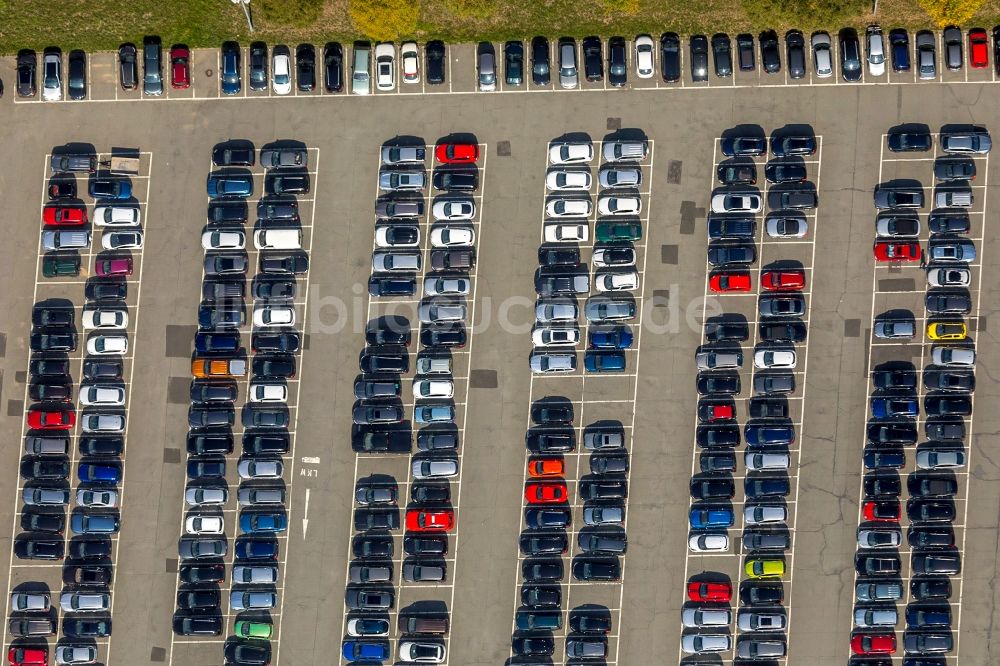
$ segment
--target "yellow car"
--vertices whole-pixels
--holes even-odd
[[[965,340],[967,336],[967,328],[965,323],[957,321],[951,321],[949,322],[942,322],[932,323],[927,326],[927,337],[932,340],[954,340],[956,341]]]
[[[748,561],[745,566],[745,572],[748,578],[752,579],[771,578],[779,578],[783,576],[785,571],[785,564],[782,560],[753,558]]]

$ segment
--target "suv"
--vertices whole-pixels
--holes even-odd
[[[610,163],[621,162],[632,162],[639,161],[645,158],[648,150],[648,144],[643,141],[610,141],[603,144],[602,154],[606,162]]]

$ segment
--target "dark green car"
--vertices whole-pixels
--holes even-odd
[[[604,242],[637,241],[641,239],[642,235],[641,225],[637,222],[598,222],[595,228],[596,242]]]
[[[59,276],[75,276],[79,274],[81,265],[81,259],[79,255],[70,255],[48,254],[43,258],[42,267],[42,272],[44,277],[49,278]]]

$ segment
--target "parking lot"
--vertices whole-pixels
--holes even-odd
[[[149,234],[128,286],[130,355],[135,356],[128,397],[128,443],[112,591],[114,638],[99,644],[103,663],[219,664],[223,638],[186,640],[171,633],[178,576],[177,540],[183,525],[190,363],[201,292],[205,188],[210,147],[234,137],[257,145],[293,138],[311,148],[310,281],[299,283],[303,332],[293,454],[285,458],[288,528],[281,545],[281,582],[271,663],[303,664],[334,660],[345,636],[344,592],[354,534],[355,482],[373,473],[394,475],[402,498],[408,496],[411,455],[359,456],[351,447],[354,384],[368,321],[392,310],[368,298],[380,148],[387,142],[427,146],[459,133],[480,145],[477,242],[468,342],[454,356],[455,403],[461,436],[460,477],[449,482],[457,526],[449,540],[448,579],[443,585],[402,582],[399,538],[392,567],[397,611],[422,600],[444,601],[450,613],[449,664],[522,663],[511,655],[512,620],[519,601],[528,416],[533,400],[563,394],[574,403],[577,435],[592,421],[616,418],[628,429],[627,551],[621,583],[580,584],[567,571],[561,582],[563,629],[554,634],[557,655],[562,655],[570,609],[596,603],[613,613],[607,663],[641,664],[678,659],[686,580],[716,571],[738,586],[745,581],[738,543],[722,556],[688,555],[690,478],[697,469],[695,353],[703,343],[702,311],[744,313],[755,331],[759,268],[779,260],[799,261],[807,272],[808,339],[800,345],[792,412],[797,438],[791,459],[790,534],[784,582],[789,662],[843,666],[850,658],[864,437],[872,366],[903,359],[922,370],[932,347],[923,337],[908,345],[885,345],[871,336],[872,320],[887,309],[912,308],[922,326],[925,276],[915,268],[874,264],[873,187],[892,178],[917,178],[930,196],[934,152],[895,155],[884,149],[886,131],[902,123],[923,123],[936,133],[945,125],[975,123],[999,133],[992,116],[1000,97],[991,69],[939,73],[940,82],[915,82],[895,73],[853,84],[750,73],[700,84],[631,79],[625,90],[553,91],[548,95],[475,93],[475,45],[450,46],[448,82],[438,95],[430,85],[361,97],[317,92],[280,99],[218,98],[217,51],[195,52],[192,88],[140,103],[122,103],[111,54],[90,58],[93,103],[1,102],[8,120],[1,131],[14,163],[0,177],[12,209],[0,258],[9,269],[0,297],[4,415],[0,422],[10,461],[0,489],[8,498],[11,540],[21,531],[17,458],[23,430],[32,303],[47,298],[68,298],[80,309],[85,280],[39,277],[39,207],[47,154],[69,142],[86,142],[103,156],[126,147],[142,152],[140,173],[132,177]],[[533,377],[529,365],[548,144],[564,136],[602,143],[638,133],[649,139],[650,157],[643,163],[641,272],[635,340],[624,374]],[[1000,361],[989,324],[1000,302],[986,262],[998,248],[989,226],[993,160],[979,159],[970,234],[980,254],[973,269],[971,329],[977,343],[977,410],[967,422],[968,464],[960,472],[955,535],[962,554],[962,576],[953,579],[953,663],[993,663],[989,632],[1000,616],[991,582],[997,574],[996,526],[1000,520],[1000,474],[991,451],[998,418],[984,407],[1000,393],[990,374]],[[724,131],[742,127],[767,136],[785,127],[809,127],[821,146],[805,163],[820,200],[804,239],[771,239],[758,228],[752,293],[716,296],[706,289],[706,225]],[[11,558],[9,590],[29,583],[59,596],[62,567]],[[589,455],[579,445],[565,460],[574,520],[564,566],[573,564],[583,505],[576,497]],[[740,426],[752,378],[753,336],[745,344]],[[428,255],[428,217],[421,220],[422,255]],[[11,81],[12,59],[4,59],[0,72]],[[79,352],[70,374],[79,386]],[[766,193],[761,160],[757,186]],[[915,469],[910,449],[904,476]]]

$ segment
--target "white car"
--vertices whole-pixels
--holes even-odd
[[[866,40],[867,44],[866,53],[869,73],[873,76],[880,76],[885,73],[885,61],[884,38],[881,29],[876,26],[870,26],[866,32]]]
[[[124,250],[141,249],[143,245],[143,233],[140,231],[117,231],[104,234],[102,238],[102,247],[106,250]]]
[[[102,385],[96,384],[82,386],[79,395],[79,401],[81,405],[88,406],[121,406],[125,405],[126,393],[122,387],[110,385]]]
[[[90,338],[87,342],[87,353],[93,355],[125,355],[128,351],[128,338],[123,335],[98,335]]]
[[[768,368],[791,369],[796,367],[797,356],[795,350],[790,348],[784,348],[780,349],[768,349],[756,351],[754,355],[754,364],[756,368]]]
[[[287,388],[284,384],[278,383],[251,383],[248,388],[248,401],[253,402],[280,403],[287,402],[288,393]]]
[[[825,32],[817,32],[812,36],[811,41],[813,52],[814,70],[817,78],[830,78],[833,74],[833,66],[831,46],[831,37]]]
[[[224,518],[220,515],[194,515],[188,517],[185,522],[185,530],[187,534],[202,535],[215,535],[224,533]]]
[[[270,479],[281,478],[283,471],[283,464],[281,460],[255,459],[244,458],[239,461],[237,470],[241,479]]]
[[[563,169],[556,169],[548,172],[546,176],[546,188],[550,191],[589,191],[592,184],[592,178],[590,173],[586,171],[574,171]]]
[[[415,42],[404,42],[400,48],[400,53],[402,68],[402,80],[404,83],[413,84],[420,82],[419,67],[419,55],[417,46]]]
[[[272,88],[275,94],[280,95],[286,95],[290,94],[292,90],[291,71],[291,60],[290,55],[287,49],[279,49],[275,48],[272,60]]]
[[[635,196],[601,196],[598,200],[598,211],[600,215],[608,215],[612,216],[625,215],[638,215],[641,211],[641,201],[639,197]]]
[[[246,237],[243,231],[235,230],[220,230],[218,231],[205,231],[202,235],[201,242],[204,250],[240,250],[245,248],[246,242]]]
[[[446,379],[439,379],[435,380],[427,379],[415,379],[412,384],[412,391],[415,399],[434,399],[438,398],[447,399],[452,398],[454,394],[454,384],[452,380]]]
[[[376,84],[377,89],[384,91],[392,90],[395,86],[395,66],[394,62],[395,54],[395,50],[393,45],[388,43],[381,43],[375,46],[374,52],[375,62]]]
[[[119,495],[117,490],[106,488],[81,488],[77,490],[76,499],[77,506],[89,508],[114,508],[118,506]]]
[[[580,330],[576,327],[567,327],[539,326],[532,331],[532,342],[535,347],[575,347],[579,345],[581,340]]]
[[[787,509],[781,505],[768,505],[761,504],[757,505],[749,505],[744,508],[744,522],[748,525],[757,525],[779,523],[784,523],[787,519]]]
[[[82,416],[81,421],[81,427],[83,432],[88,433],[120,433],[124,431],[126,424],[125,417],[120,414],[96,413],[87,413]]]
[[[587,243],[589,236],[589,227],[585,224],[569,224],[553,223],[544,225],[543,235],[545,242],[554,243]]]
[[[133,227],[140,225],[140,210],[134,207],[118,206],[99,206],[94,209],[93,220],[95,225],[101,227]]]
[[[591,259],[592,263],[595,268],[606,267],[625,267],[634,266],[636,262],[636,254],[634,249],[630,246],[613,246],[615,247],[597,248],[593,251]]]
[[[444,220],[453,221],[470,220],[474,218],[476,210],[475,202],[471,199],[451,199],[449,200],[441,200],[434,202],[432,209],[433,218],[439,221]]]
[[[418,225],[401,225],[385,224],[383,225],[377,225],[375,231],[375,242],[376,246],[382,248],[419,247],[420,243],[420,231]]]
[[[59,53],[45,53],[43,60],[43,70],[42,74],[43,86],[42,97],[44,101],[58,101],[62,99],[61,56]]]
[[[653,77],[655,68],[654,43],[651,37],[647,35],[641,35],[636,37],[635,41],[636,57],[636,72],[639,79],[647,79]]]
[[[639,289],[639,276],[637,271],[629,271],[627,272],[608,272],[596,275],[595,286],[598,292],[621,291],[629,291]]]
[[[125,329],[128,325],[128,314],[126,310],[104,308],[100,307],[84,308],[81,317],[81,321],[84,329]]]
[[[259,305],[254,307],[253,316],[253,322],[255,326],[262,327],[271,327],[294,326],[296,321],[295,309],[290,306],[268,305]]]
[[[470,283],[469,279],[461,277],[449,277],[429,277],[425,279],[424,286],[424,292],[425,296],[462,296],[470,294]]]
[[[761,211],[762,207],[762,197],[756,193],[745,192],[743,193],[722,193],[714,195],[711,200],[711,210],[715,213],[733,213],[738,212],[757,213]]]
[[[385,629],[380,631],[373,631],[372,623],[366,617],[356,617],[349,620],[346,624],[346,631],[349,637],[389,637],[389,623],[383,620]],[[365,624],[367,620],[367,627]]]
[[[959,367],[973,367],[975,364],[976,354],[974,349],[954,346],[936,346],[932,348],[932,361],[933,365]]]
[[[725,534],[694,534],[689,539],[689,549],[693,552],[724,552],[729,550],[729,537]]]
[[[431,230],[430,237],[431,245],[436,248],[447,247],[462,247],[475,245],[475,231],[470,227],[446,225],[440,225],[435,227]]]
[[[441,664],[445,663],[447,654],[445,645],[441,643],[424,641],[402,641],[399,645],[399,655],[400,659],[410,662],[418,663]]]
[[[553,199],[548,202],[545,207],[546,215],[553,218],[582,217],[586,217],[590,215],[592,211],[592,205],[590,199]]]
[[[557,143],[551,144],[549,148],[549,162],[554,165],[577,164],[583,164],[590,163],[594,157],[593,145],[590,143],[568,142]]]
[[[928,285],[936,287],[968,287],[971,283],[971,272],[968,268],[948,267],[942,267],[932,266],[927,271],[927,281]]]

